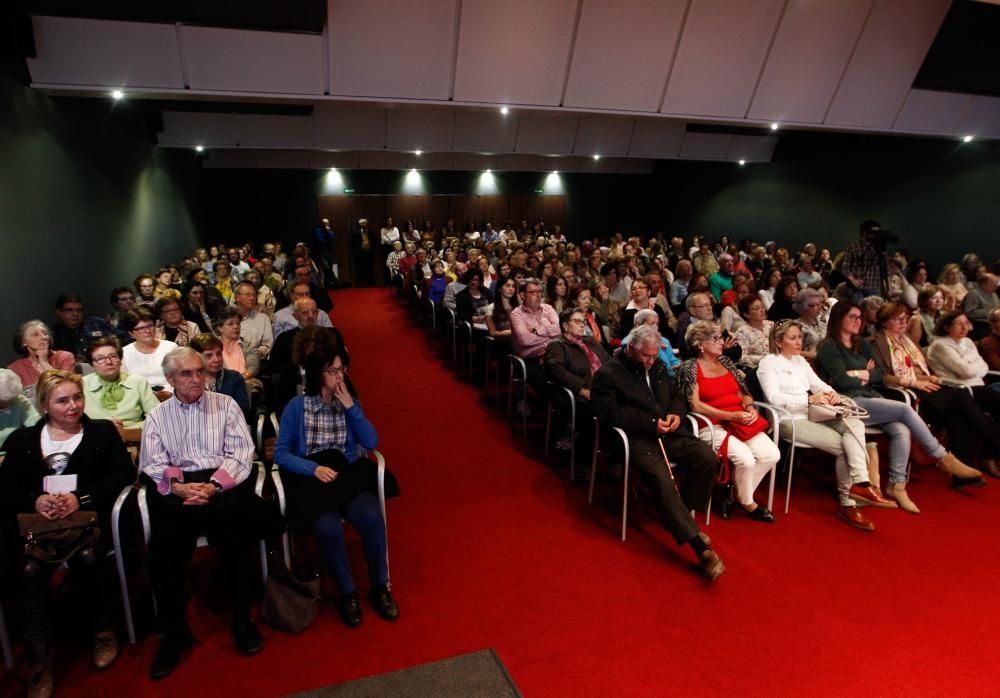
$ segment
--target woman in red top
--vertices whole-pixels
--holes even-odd
[[[701,429],[700,438],[711,443],[712,449],[719,449],[726,438],[727,456],[733,468],[732,476],[738,501],[754,520],[773,524],[774,517],[771,511],[755,502],[753,495],[763,478],[780,459],[780,452],[765,430],[768,425],[752,406],[753,400],[744,382],[744,374],[732,361],[722,355],[723,341],[721,326],[716,322],[698,321],[689,326],[684,339],[697,357],[684,362],[677,368],[677,383],[685,395],[692,410],[705,416],[716,425],[715,430]],[[727,425],[736,425],[744,431],[760,430],[744,441],[731,434]]]

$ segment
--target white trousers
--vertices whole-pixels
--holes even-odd
[[[742,505],[750,505],[754,503],[753,495],[764,477],[780,459],[780,452],[770,436],[761,432],[745,442],[731,436],[727,445],[727,451],[731,464],[733,482],[735,486],[737,499]],[[701,430],[699,436],[717,452],[727,433],[722,427],[717,426],[714,430],[714,440],[712,436],[712,431],[707,428]]]
[[[795,420],[796,433],[795,438],[799,442],[836,456],[835,468],[839,501],[842,506],[855,506],[849,495],[851,485],[869,480],[864,424],[857,418],[823,422],[812,422],[806,419]],[[781,438],[792,439],[791,421],[782,421],[780,431]]]

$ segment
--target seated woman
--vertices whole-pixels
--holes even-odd
[[[221,342],[223,363],[224,367],[239,374],[244,380],[249,391],[252,403],[255,397],[263,393],[263,384],[259,376],[261,367],[259,353],[255,351],[246,351],[240,335],[241,323],[241,313],[234,307],[230,306],[223,309],[213,321],[213,329]]]
[[[185,318],[180,299],[176,298],[171,294],[159,298],[154,305],[154,312],[157,318],[155,335],[156,339],[167,340],[178,346],[187,346],[191,338],[200,332],[198,324]]]
[[[456,304],[456,318],[458,322],[466,321],[473,325],[485,323],[484,308],[492,302],[492,295],[489,290],[483,287],[483,272],[477,267],[468,270],[462,280],[467,286],[457,293],[455,298]]]
[[[200,333],[191,338],[190,347],[201,354],[205,363],[205,384],[208,391],[227,395],[236,401],[244,415],[249,419],[250,413],[250,398],[246,383],[242,375],[233,370],[225,368],[223,364],[223,352],[222,341],[217,337],[209,333]]]
[[[139,306],[144,305],[152,306],[156,299],[154,293],[156,286],[156,280],[152,275],[146,274],[141,274],[133,281],[137,294],[135,305]]]
[[[745,298],[752,298],[757,297],[753,294],[751,284],[745,280],[734,282],[733,288],[722,293],[720,304],[721,305],[720,320],[722,327],[728,334],[733,335],[745,322],[739,311],[739,302]]]
[[[765,312],[769,310],[775,299],[775,293],[778,285],[782,279],[782,274],[780,270],[772,267],[763,274],[764,281],[762,290],[758,291],[758,295],[764,304],[765,308]]]
[[[232,278],[232,268],[228,260],[219,260],[214,263],[213,268],[215,281],[214,287],[221,296],[225,304],[232,303],[234,292],[234,281]]]
[[[857,503],[889,508],[896,507],[895,502],[887,499],[870,483],[868,471],[868,461],[863,422],[855,418],[816,422],[808,420],[808,407],[812,404],[839,404],[840,398],[833,388],[821,380],[801,355],[801,326],[796,320],[777,323],[770,336],[770,354],[759,363],[757,375],[767,402],[788,411],[795,422],[795,440],[836,456],[836,475],[839,504],[837,515],[851,526],[866,531],[874,531],[876,526],[859,511]],[[792,424],[786,420],[780,423],[780,436],[787,440],[793,439]]]
[[[913,391],[919,399],[919,413],[931,423],[944,427],[948,435],[948,441],[956,457],[964,463],[972,464],[981,447],[984,455],[975,465],[994,476],[1000,477],[995,460],[1000,454],[1000,431],[965,388],[948,387],[931,370],[928,362],[919,348],[905,333],[910,311],[903,303],[889,302],[882,306],[877,315],[878,331],[871,343],[884,383],[894,387],[902,387]],[[982,479],[960,480],[953,472],[952,486],[959,487],[969,484],[977,486],[985,484]]]
[[[133,308],[135,304],[135,296],[131,288],[125,287],[115,287],[110,294],[110,302],[114,311],[105,317],[105,321],[113,328],[118,329],[124,313]]]
[[[64,371],[46,370],[40,377],[36,388],[38,403],[45,418],[33,426],[20,429],[7,438],[5,459],[0,472],[0,510],[11,525],[18,514],[37,514],[49,521],[61,520],[80,510],[98,513],[101,530],[107,531],[111,508],[120,491],[136,479],[136,469],[114,425],[104,420],[92,420],[84,414],[84,396],[81,376]],[[30,669],[30,695],[51,695],[54,686],[51,669],[52,577],[59,566],[26,554],[20,559],[21,571],[18,592],[22,609],[23,632]],[[111,613],[111,595],[102,566],[110,537],[103,535],[73,554],[67,562],[72,572],[80,576],[89,608],[94,639],[93,657],[96,668],[105,669],[115,660],[118,650]],[[75,482],[44,490],[44,478],[48,475],[75,476]]]
[[[681,362],[675,353],[673,348],[669,339],[661,335],[661,345],[658,354],[658,358],[666,365],[667,371],[669,376],[673,377],[675,369]],[[634,327],[638,327],[644,325],[658,327],[659,318],[653,310],[645,309],[637,312],[634,317]],[[627,346],[630,334],[621,341],[621,346]]]
[[[424,281],[426,289],[426,297],[436,304],[440,304],[444,298],[445,292],[449,283],[449,279],[445,273],[445,263],[439,259],[436,259],[431,266],[432,272],[429,278]]]
[[[20,378],[11,370],[2,367],[0,371],[0,463],[3,463],[4,444],[9,435],[23,426],[31,426],[38,421],[40,417],[31,400],[22,394],[23,387]]]
[[[971,390],[976,402],[984,411],[992,416],[998,430],[1000,430],[1000,393],[986,386],[984,379],[990,369],[972,339],[968,336],[973,326],[963,310],[953,310],[940,318],[934,327],[936,337],[927,350],[927,361],[933,372],[946,381],[966,386]]]
[[[828,336],[820,344],[816,360],[819,371],[839,393],[849,396],[860,406],[868,410],[869,416],[861,421],[868,425],[880,427],[890,438],[889,459],[889,486],[886,490],[886,495],[897,502],[903,510],[917,514],[919,510],[906,491],[908,479],[911,444],[911,434],[928,454],[937,460],[941,469],[960,478],[981,478],[980,474],[949,453],[932,434],[923,420],[914,409],[904,402],[885,398],[875,388],[884,385],[871,345],[861,339],[862,313],[860,307],[848,301],[840,301],[832,308]],[[879,487],[878,471],[874,470],[869,473],[874,486]]]
[[[754,502],[754,493],[766,474],[771,471],[780,458],[780,452],[766,432],[767,422],[758,415],[744,380],[744,375],[729,358],[722,355],[723,345],[722,327],[717,323],[708,321],[696,321],[689,326],[686,333],[686,342],[696,357],[685,361],[677,370],[677,384],[684,394],[692,410],[701,414],[720,427],[713,430],[706,427],[701,430],[699,436],[717,452],[724,447],[734,471],[732,476],[737,498],[744,510],[756,521],[773,523],[775,519],[770,509]],[[750,297],[759,303],[759,298]]]
[[[620,306],[612,298],[606,281],[599,279],[593,288],[591,305],[595,314],[605,320],[609,330],[609,344],[618,337],[618,332],[620,325]]]
[[[124,347],[121,368],[128,373],[140,376],[146,379],[161,400],[166,399],[172,393],[165,388],[168,384],[162,368],[163,357],[177,346],[174,342],[157,339],[155,335],[155,317],[152,310],[146,306],[139,306],[127,312],[123,321],[123,327],[130,335],[134,341]]]
[[[34,387],[42,372],[52,369],[74,371],[76,359],[69,351],[51,350],[51,331],[41,320],[29,320],[21,325],[14,336],[13,344],[14,350],[24,357],[9,364],[7,368],[14,372],[19,377],[29,398],[33,395]]]
[[[742,356],[739,363],[743,367],[756,369],[761,360],[769,353],[769,336],[774,325],[773,321],[766,319],[765,302],[758,296],[747,296],[740,301],[738,306],[740,314],[745,322],[736,331],[734,336],[742,351]]]
[[[818,344],[827,336],[827,320],[823,315],[825,309],[824,304],[824,297],[822,293],[810,288],[804,288],[796,294],[793,309],[798,314],[797,318],[802,327],[802,355],[807,359],[815,358]]]
[[[567,307],[568,283],[565,277],[561,276],[550,276],[545,283],[546,295],[545,302],[552,306],[556,313],[562,313]]]
[[[511,333],[510,324],[510,312],[519,305],[515,280],[511,277],[500,276],[494,284],[496,291],[494,302],[483,309],[489,334],[494,339],[505,338],[508,342]]]
[[[589,286],[585,284],[576,284],[571,288],[567,297],[568,307],[583,312],[585,321],[585,335],[593,338],[600,343],[606,352],[610,352],[609,338],[604,333],[605,320],[596,313],[592,305],[592,293]]]
[[[945,292],[936,285],[928,284],[919,292],[917,300],[918,312],[914,313],[908,322],[906,333],[914,343],[921,347],[927,347],[934,338],[934,328],[944,311],[945,303]]]
[[[85,414],[92,419],[102,419],[111,421],[121,429],[131,429],[141,427],[147,415],[161,403],[144,377],[122,371],[122,348],[115,337],[103,337],[92,342],[88,349],[88,358],[95,371],[83,378],[83,392],[88,398],[84,407]]]
[[[359,449],[374,449],[378,443],[376,431],[349,390],[344,379],[351,360],[342,346],[328,350],[314,350],[305,360],[306,383],[304,396],[294,398],[283,410],[274,457],[286,481],[288,502],[287,515],[292,531],[311,528],[327,570],[336,581],[340,594],[339,612],[344,623],[350,627],[361,625],[362,615],[344,539],[342,517],[361,534],[371,584],[370,600],[377,613],[386,620],[395,621],[399,615],[398,607],[388,589],[389,577],[387,558],[386,528],[375,489],[374,464],[359,453]]]
[[[798,317],[799,312],[795,310],[793,304],[799,291],[798,284],[794,276],[788,275],[783,277],[774,290],[774,299],[767,312],[767,318],[775,322]]]
[[[953,296],[957,305],[961,305],[968,292],[968,289],[963,282],[961,270],[960,266],[955,263],[948,263],[943,266],[938,279],[938,286]]]
[[[631,298],[624,310],[621,311],[619,323],[619,338],[623,338],[636,326],[634,319],[636,313],[644,309],[652,310],[658,317],[658,328],[661,335],[672,339],[676,337],[675,331],[670,327],[669,322],[662,310],[651,297],[648,284],[644,278],[639,277],[632,282],[630,293]]]
[[[209,286],[196,280],[189,280],[185,286],[182,296],[182,311],[185,319],[196,324],[199,332],[211,332],[212,320],[223,305],[222,303],[215,303],[209,295]]]
[[[688,286],[694,271],[690,261],[686,259],[682,259],[677,262],[674,272],[675,276],[673,281],[670,285],[668,300],[672,311],[675,315],[679,315],[684,309],[684,302],[689,291]]]

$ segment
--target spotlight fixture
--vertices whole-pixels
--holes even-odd
[[[111,92],[111,97],[116,101],[123,99],[125,95],[123,91],[119,89],[117,89]]]
[[[418,149],[419,150],[415,150],[414,152],[416,156],[421,156],[423,151]]]
[[[417,172],[418,171],[414,168],[410,170],[410,174],[416,174]]]
[[[741,159],[737,162],[740,166],[744,166],[746,163],[747,162],[743,159]]]
[[[503,106],[502,108],[501,106],[500,112],[502,115],[506,115],[509,113],[509,109],[507,106]]]
[[[600,160],[601,157],[600,154],[594,154],[592,158],[596,161]]]
[[[204,151],[204,146],[200,145],[197,145],[195,148],[196,152],[200,153]]]
[[[557,170],[553,170],[551,174],[553,175],[557,175],[559,174]]]
[[[777,122],[770,124],[770,129],[773,131],[775,131],[779,129],[779,125]]]
[[[962,139],[964,143],[968,143],[972,141],[974,137],[971,135],[965,135]]]
[[[492,174],[492,169],[487,169],[486,172],[486,174]]]
[[[337,168],[332,167],[328,169],[330,173],[337,173]]]

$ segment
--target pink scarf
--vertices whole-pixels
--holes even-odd
[[[567,341],[581,348],[584,352],[590,364],[592,374],[595,374],[601,367],[601,361],[594,351],[583,341],[574,337],[566,336]]]

